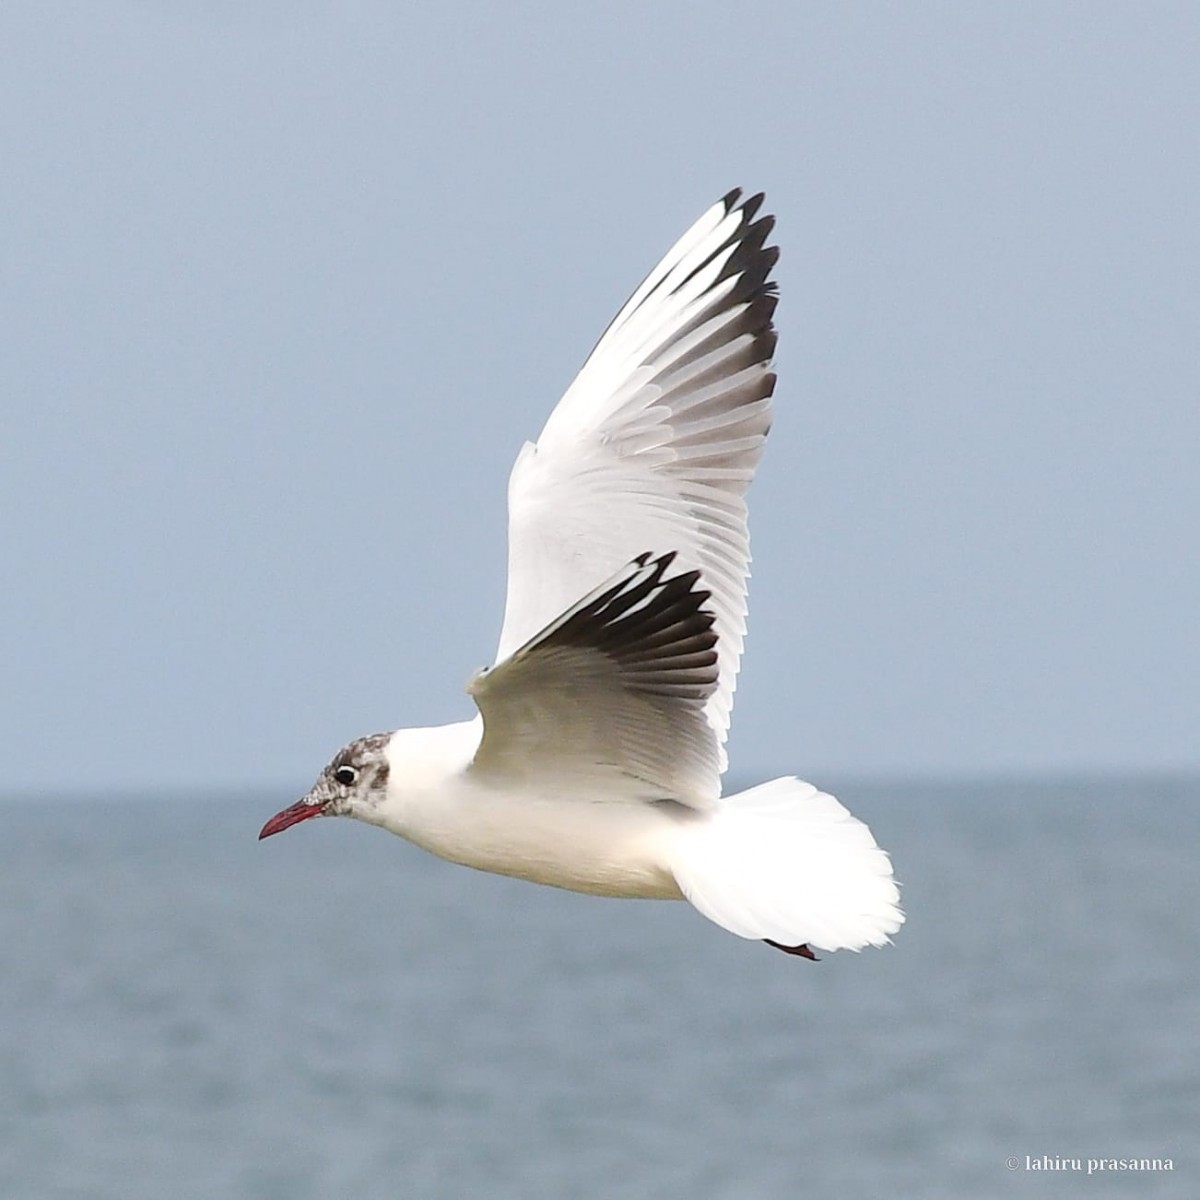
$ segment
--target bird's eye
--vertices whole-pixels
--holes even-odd
[[[344,786],[352,786],[357,780],[359,772],[355,767],[345,765],[336,769],[334,773],[334,777],[337,782]]]

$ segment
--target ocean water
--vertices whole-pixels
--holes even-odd
[[[599,900],[541,889],[443,864],[377,830],[346,821],[311,822],[259,845],[257,828],[289,795],[0,804],[0,1196],[17,1200],[293,1200],[389,1197],[788,1199],[917,1196],[927,1198],[1200,1196],[1200,781],[1142,780],[844,787],[840,793],[893,853],[910,919],[892,948],[809,963],[727,935],[681,904]],[[1087,1170],[1087,1159],[1170,1159],[1171,1170]]]

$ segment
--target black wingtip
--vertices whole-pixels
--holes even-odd
[[[740,208],[743,220],[747,224],[753,222],[765,200],[765,192],[760,191],[749,196],[745,196],[742,187],[735,187],[729,191],[722,197],[720,202],[724,207],[727,215]],[[767,220],[774,220],[768,216]]]
[[[726,210],[726,214],[733,211],[737,206],[739,200],[742,194],[742,189],[739,187],[734,187],[721,198],[721,202]]]
[[[745,222],[749,224],[754,220],[765,200],[765,193],[760,191],[743,201],[741,208]],[[773,224],[774,218],[769,215],[763,218]]]
[[[637,556],[615,579],[587,597],[540,639],[539,646],[572,645],[593,648],[620,663],[627,688],[644,693],[703,702],[714,692],[718,677],[714,612],[705,607],[712,593],[701,586],[698,569],[670,576],[666,573],[678,555],[673,551],[658,554],[648,551]]]

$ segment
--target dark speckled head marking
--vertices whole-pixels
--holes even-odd
[[[359,815],[374,808],[386,795],[389,775],[389,765],[386,750],[392,734],[378,733],[359,738],[343,747],[323,770],[310,791],[299,801],[270,819],[260,833],[260,839],[270,836],[299,822],[318,816]]]
[[[357,739],[341,749],[326,768],[324,772],[336,780],[337,771],[349,768],[361,773],[374,768],[373,786],[386,788],[389,772],[389,765],[385,755],[386,747],[392,735],[388,733],[377,733]]]

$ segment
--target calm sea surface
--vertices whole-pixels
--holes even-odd
[[[809,963],[727,935],[681,904],[607,901],[554,892],[441,864],[380,831],[346,821],[314,822],[258,845],[259,824],[292,796],[0,804],[0,1196],[6,1200],[381,1199],[398,1197],[779,1199],[1200,1196],[1200,782],[1133,781],[841,788],[842,796],[894,854],[910,919],[892,948]],[[1086,1173],[1088,1159],[1170,1158],[1174,1170]],[[1036,1170],[1026,1159],[1065,1161],[1062,1170]]]

